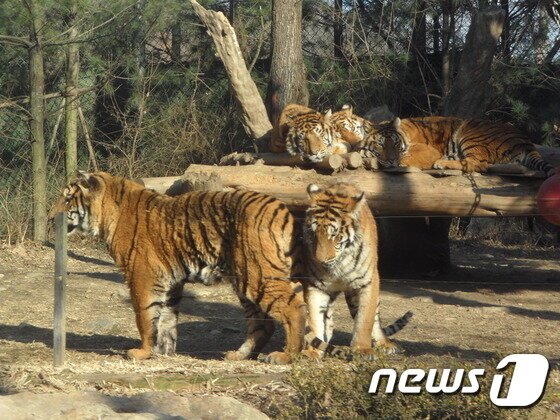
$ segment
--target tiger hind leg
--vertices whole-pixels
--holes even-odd
[[[240,295],[239,299],[244,308],[247,319],[248,327],[248,333],[245,341],[237,351],[230,351],[225,354],[225,359],[231,361],[244,360],[248,358],[254,353],[259,353],[273,335],[275,328],[273,320],[256,305],[246,297]]]
[[[140,360],[149,358],[154,354],[174,354],[177,338],[177,319],[178,315],[176,307],[182,297],[182,283],[178,283],[170,288],[162,286],[155,277],[154,282],[148,279],[140,280],[145,274],[138,276],[132,276],[129,282],[133,307],[135,312],[137,325],[141,339],[141,348],[128,350],[127,354],[129,358]]]
[[[154,319],[156,338],[155,342],[154,353],[168,355],[175,353],[177,338],[177,326],[178,314],[177,307],[182,297],[182,283],[179,283],[171,288],[166,294],[165,299],[160,305],[159,317]]]

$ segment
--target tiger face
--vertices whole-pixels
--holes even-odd
[[[101,209],[101,204],[97,198],[101,194],[97,194],[102,190],[102,184],[98,178],[83,172],[78,172],[75,180],[64,188],[62,195],[51,211],[49,217],[52,219],[57,212],[67,212],[67,230],[69,236],[79,232],[86,235],[98,236],[99,232],[99,224],[95,215],[100,213],[100,211],[92,211],[92,208]]]
[[[396,118],[393,122],[384,122],[376,125],[373,131],[369,134],[365,140],[358,145],[358,149],[363,156],[376,158],[380,166],[386,168],[399,166],[402,158],[407,154],[410,144],[400,129],[401,123],[400,118]]]
[[[357,237],[357,225],[361,209],[366,200],[364,194],[352,186],[347,184],[339,183],[324,189],[314,184],[310,184],[307,189],[311,202],[310,206],[306,213],[304,229],[304,237],[306,244],[314,259],[326,267],[335,265],[339,259],[353,244]]]
[[[316,112],[298,115],[291,117],[288,116],[289,128],[286,140],[286,150],[292,155],[300,155],[305,161],[312,162],[319,162],[332,153],[333,144],[338,140],[339,135],[335,131],[331,125],[330,119],[332,114],[330,110],[323,114]]]

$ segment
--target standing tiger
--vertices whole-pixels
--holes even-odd
[[[400,351],[396,344],[385,337],[387,332],[395,333],[405,325],[413,313],[407,313],[392,326],[382,330],[379,318],[379,303],[380,281],[377,265],[378,257],[378,241],[376,224],[363,192],[348,184],[338,183],[323,189],[311,183],[307,190],[312,203],[306,212],[303,230],[303,235],[309,266],[309,279],[304,285],[309,314],[308,319],[311,334],[326,342],[330,341],[333,331],[332,304],[340,292],[344,292],[347,303],[354,321],[351,348],[353,354],[366,359],[373,356],[372,335],[377,345],[387,352],[392,353]],[[323,349],[321,343],[315,345],[312,338],[307,338],[312,347]]]
[[[210,283],[220,267],[235,279],[232,283],[246,314],[249,326],[246,340],[237,351],[231,351],[226,354],[228,361],[245,359],[262,348],[274,331],[273,318],[283,325],[286,338],[284,352],[273,352],[266,357],[269,363],[286,363],[303,348],[306,311],[300,284],[291,282],[293,258],[298,249],[293,236],[294,220],[284,203],[270,196],[252,191],[212,192],[195,191],[175,197],[169,197],[145,188],[130,180],[99,172],[90,174],[81,174],[66,187],[51,215],[58,211],[68,211],[68,234],[80,231],[100,237],[106,242],[109,252],[124,275],[130,289],[131,298],[141,339],[141,348],[128,350],[128,355],[135,359],[145,359],[155,353],[170,354],[175,351],[177,335],[177,306],[182,296],[183,283],[200,280]]]
[[[333,114],[330,110],[323,114],[305,106],[294,104],[288,104],[283,110],[276,125],[272,129],[270,148],[272,152],[279,153],[287,151],[290,155],[301,155],[304,160],[312,162],[320,162],[326,155],[341,153],[347,153],[351,148],[351,144],[341,134],[332,120],[338,113]],[[349,140],[353,140],[352,135]]]
[[[395,119],[394,121],[377,124],[374,130],[359,146],[371,156],[377,158],[381,166],[387,167],[400,166],[414,166],[424,169],[460,169],[466,172],[485,172],[490,164],[507,163],[521,164],[533,170],[543,171],[549,176],[554,172],[554,168],[543,160],[533,143],[511,124],[495,122],[481,119],[461,119],[453,117],[423,117],[425,118]]]

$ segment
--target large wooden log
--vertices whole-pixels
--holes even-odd
[[[420,172],[398,174],[366,171],[362,169],[341,172],[335,175],[321,175],[312,170],[279,166],[254,165],[244,166],[221,166],[191,165],[185,173],[184,177],[208,176],[214,174],[220,178],[224,188],[243,188],[269,194],[282,200],[293,210],[304,210],[308,204],[306,188],[309,183],[326,184],[334,182],[348,182],[365,191],[370,205],[377,215],[394,216],[412,215],[423,216],[516,216],[537,214],[535,197],[542,180],[538,179],[470,174],[460,174],[442,177]],[[141,180],[147,187],[165,193],[172,184],[176,192],[181,192],[177,187],[181,185],[181,177],[145,178]]]

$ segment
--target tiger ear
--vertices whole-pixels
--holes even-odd
[[[76,178],[80,180],[88,180],[91,175],[89,172],[85,171],[76,170],[75,173]]]
[[[353,112],[353,108],[351,104],[345,104],[342,106],[342,110],[345,111],[346,111],[347,114],[352,114]]]
[[[318,185],[314,184],[310,184],[307,188],[307,192],[312,201],[314,201],[314,198],[315,196],[323,191]]]
[[[325,112],[324,117],[325,118],[323,119],[328,120],[331,118],[332,114],[332,110],[330,109],[329,109]]]
[[[401,124],[401,119],[398,117],[396,117],[393,122],[393,126],[397,131],[400,128]]]
[[[99,188],[99,180],[91,173],[84,171],[77,171],[77,186],[84,192],[93,191]]]
[[[366,193],[362,192],[357,195],[350,197],[352,201],[353,206],[352,204],[351,212],[355,215],[357,215],[361,210],[364,204],[366,204],[366,199],[365,194]]]

